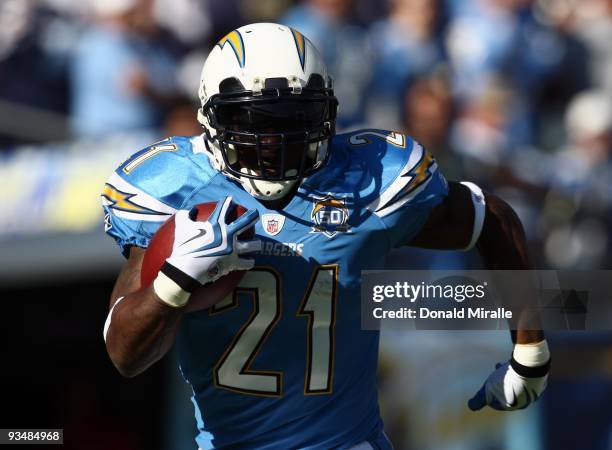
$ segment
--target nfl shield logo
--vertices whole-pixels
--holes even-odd
[[[276,220],[269,220],[266,225],[266,232],[269,234],[276,234],[278,231],[278,226],[279,222]]]
[[[278,214],[262,214],[262,226],[265,232],[269,235],[274,236],[280,233],[282,229],[285,222],[285,216]]]

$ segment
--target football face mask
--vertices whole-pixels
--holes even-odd
[[[249,93],[219,94],[210,99],[203,112],[217,133],[209,138],[221,151],[226,170],[230,175],[265,181],[282,181],[299,180],[311,174],[325,164],[327,158],[326,143],[333,136],[335,115],[337,101],[327,89],[303,89],[300,94],[293,94],[289,88],[283,89],[264,89],[260,95],[254,96]]]

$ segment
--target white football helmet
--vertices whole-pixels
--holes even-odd
[[[323,166],[328,158],[328,143],[335,132],[337,103],[326,67],[319,53],[310,41],[297,31],[284,25],[269,23],[256,23],[239,28],[229,33],[216,44],[206,60],[202,71],[199,92],[202,107],[198,112],[198,119],[205,129],[207,149],[216,168],[242,184],[246,191],[258,199],[271,200],[281,198],[297,183]]]

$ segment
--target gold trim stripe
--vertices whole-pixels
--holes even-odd
[[[229,43],[233,50],[241,68],[245,67],[245,62],[246,58],[244,42],[240,33],[236,29],[224,36],[217,44],[222,50],[225,44]]]
[[[304,71],[306,55],[305,46],[306,48],[305,42],[305,38],[301,33],[291,27],[290,29],[292,33],[298,54],[301,66]]]

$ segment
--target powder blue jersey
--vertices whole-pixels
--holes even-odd
[[[192,386],[199,435],[195,438],[201,448],[326,450],[349,447],[363,441],[371,441],[374,448],[391,448],[383,436],[377,400],[376,378],[379,332],[360,330],[360,270],[382,268],[385,256],[391,248],[407,243],[421,228],[433,207],[447,194],[447,183],[437,169],[436,162],[418,143],[398,133],[375,130],[336,135],[331,142],[329,164],[303,182],[294,197],[283,210],[268,210],[233,181],[213,168],[202,137],[172,137],[133,155],[111,175],[103,193],[106,230],[118,243],[125,254],[130,245],[145,247],[158,227],[178,209],[186,209],[203,202],[218,201],[231,194],[237,204],[260,211],[255,233],[263,242],[262,251],[255,255],[256,267],[247,272],[233,294],[210,309],[185,314],[177,338],[181,373]]]

